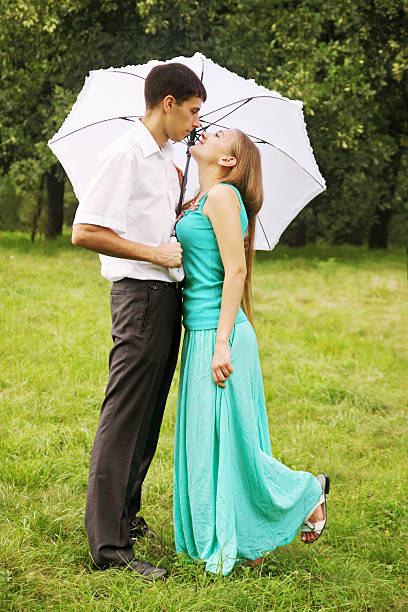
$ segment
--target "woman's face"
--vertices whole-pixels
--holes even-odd
[[[226,157],[231,157],[231,153],[236,137],[236,132],[232,129],[227,130],[220,130],[215,133],[209,133],[203,132],[200,141],[194,146],[190,147],[190,151],[193,157],[198,163],[201,162],[219,164],[222,159]]]

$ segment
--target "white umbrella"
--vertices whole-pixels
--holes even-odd
[[[167,61],[183,63],[193,70],[202,80],[207,92],[207,101],[202,105],[200,119],[202,130],[215,131],[220,129],[239,128],[250,136],[261,151],[264,192],[264,204],[257,220],[255,240],[255,249],[273,250],[284,230],[306,204],[325,189],[325,182],[319,170],[308,138],[302,110],[302,102],[290,100],[257,84],[252,80],[247,80],[214,63],[197,52],[192,58],[180,57]],[[93,175],[97,158],[102,150],[129,128],[129,123],[144,115],[144,81],[151,68],[165,62],[151,61],[146,64],[91,71],[70,113],[59,130],[48,144],[63,166],[73,186],[76,196],[80,199]],[[198,189],[198,175],[195,161],[191,160],[185,197],[192,197]],[[186,158],[187,141],[175,144],[174,162],[183,168]]]

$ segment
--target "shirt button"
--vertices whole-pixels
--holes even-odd
[[[157,289],[157,285],[155,284],[153,284],[152,287],[153,290],[156,290]]]

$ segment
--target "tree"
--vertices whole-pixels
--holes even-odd
[[[2,68],[2,87],[0,93],[0,166],[5,173],[15,160],[36,159],[47,178],[49,210],[59,214],[50,215],[49,227],[59,231],[62,189],[54,188],[63,175],[45,144],[59,126],[83,84],[84,76],[91,69],[140,63],[152,58],[163,59],[179,55],[190,55],[199,50],[215,61],[288,97],[303,100],[308,129],[317,160],[328,185],[328,190],[306,208],[292,227],[292,242],[320,236],[333,241],[361,243],[369,237],[371,246],[385,246],[389,218],[401,208],[408,179],[402,169],[406,163],[408,137],[407,114],[408,30],[408,0],[372,0],[366,3],[352,3],[347,0],[245,0],[176,0],[166,3],[161,0],[132,1],[128,0],[35,0],[10,0],[0,6],[0,64]]]
[[[44,227],[46,235],[52,237],[61,232],[65,173],[45,145],[47,141],[61,123],[82,84],[84,77],[90,68],[97,67],[103,63],[107,46],[115,62],[123,62],[123,55],[131,48],[131,36],[117,37],[116,31],[127,31],[124,16],[115,3],[103,1],[97,5],[91,0],[40,0],[33,2],[22,0],[12,0],[0,6],[0,17],[2,25],[0,32],[0,61],[2,68],[2,87],[0,93],[0,129],[1,137],[0,168],[6,172],[15,161],[32,158],[41,161],[41,172],[44,176],[38,176],[37,184],[42,186],[45,182],[48,198],[48,216]],[[139,39],[143,32],[139,27]]]
[[[316,156],[329,189],[306,209],[301,217],[306,221],[313,219],[313,224],[307,224],[313,231],[337,241],[363,242],[370,228],[370,246],[384,246],[388,220],[399,204],[395,199],[398,182],[407,178],[399,172],[402,157],[406,155],[408,138],[407,86],[408,72],[408,5],[406,0],[373,0],[367,3],[352,3],[345,0],[304,0],[296,2],[278,0],[267,4],[257,0],[251,0],[237,5],[237,11],[230,15],[224,37],[228,36],[227,54],[229,67],[255,78],[270,88],[290,97],[303,99],[308,126]],[[254,15],[259,26],[255,27]]]

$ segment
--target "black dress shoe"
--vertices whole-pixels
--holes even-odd
[[[139,560],[135,558],[125,567],[134,572],[138,576],[145,579],[149,580],[166,579],[169,575],[169,571],[165,568],[155,566],[143,560]]]
[[[130,537],[134,540],[146,536],[153,536],[157,537],[157,535],[154,531],[149,528],[144,518],[140,516],[137,516],[129,520],[129,533]]]
[[[134,558],[127,563],[113,563],[102,565],[93,564],[94,569],[103,570],[114,568],[121,568],[131,570],[138,577],[148,580],[164,579],[168,577],[170,572],[165,568],[155,566],[145,561]]]

